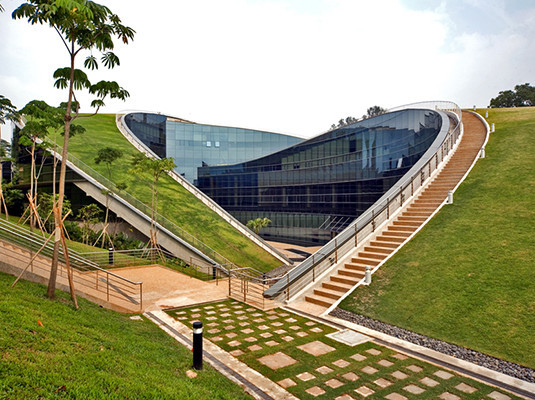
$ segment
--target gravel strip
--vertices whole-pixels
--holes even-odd
[[[503,360],[472,350],[429,337],[357,314],[338,308],[329,313],[331,315],[386,334],[445,354],[482,366],[487,368],[528,382],[535,383],[535,371],[527,367]]]

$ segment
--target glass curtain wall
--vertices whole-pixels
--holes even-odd
[[[261,232],[265,238],[303,244],[324,244],[368,208],[397,182],[418,160],[433,142],[440,130],[442,123],[440,115],[434,111],[412,109],[386,114],[339,128],[272,154],[239,164],[216,166],[204,165],[198,169],[198,187],[242,222],[261,217],[268,217],[273,222]]]

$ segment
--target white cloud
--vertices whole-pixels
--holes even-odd
[[[505,12],[503,2],[486,3],[494,16],[502,14],[504,22],[492,36],[476,31],[463,32],[462,26],[484,27],[488,20],[471,13],[473,24],[454,13],[463,3],[472,10],[480,10],[479,1],[461,2],[442,1],[435,9],[408,9],[398,0],[373,1],[335,0],[298,1],[240,0],[159,1],[156,6],[137,0],[124,1],[109,0],[104,3],[120,15],[124,23],[137,30],[136,39],[129,45],[116,48],[122,63],[116,70],[91,73],[93,79],[115,79],[131,93],[128,102],[108,102],[108,111],[130,108],[160,111],[200,122],[238,126],[311,136],[323,131],[342,117],[362,115],[372,104],[390,107],[415,101],[442,99],[457,101],[461,106],[484,105],[500,90],[511,88],[514,84],[530,80],[533,73],[533,23],[533,10]],[[34,98],[42,98],[52,103],[61,102],[61,93],[52,88],[51,72],[67,59],[58,39],[49,28],[30,26],[23,21],[11,21],[8,10],[0,18],[1,43],[2,59],[8,61],[0,63],[0,91],[20,105]],[[15,3],[7,1],[4,6],[13,8]]]

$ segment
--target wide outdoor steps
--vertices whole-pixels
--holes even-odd
[[[447,198],[449,190],[453,190],[466,173],[477,156],[485,140],[486,132],[484,125],[476,116],[463,112],[464,135],[455,153],[439,173],[405,211],[394,220],[389,222],[389,226],[354,257],[327,280],[321,284],[321,287],[314,289],[313,293],[305,296],[306,301],[325,307],[329,307],[357,284],[364,276],[366,266],[375,267],[405,243],[409,237],[426,221]]]

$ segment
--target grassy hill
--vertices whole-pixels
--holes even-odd
[[[341,304],[342,308],[430,336],[473,349],[530,367],[535,368],[535,273],[535,107],[511,109],[490,109],[488,121],[496,123],[496,132],[491,134],[486,150],[486,159],[480,159],[468,177],[454,195],[454,204],[445,206],[421,232],[375,274],[371,286],[358,289]]]
[[[281,262],[246,238],[218,215],[206,207],[194,196],[168,176],[163,176],[159,182],[158,209],[165,217],[233,262],[237,265],[255,268],[265,272],[279,266]],[[127,183],[126,191],[150,206],[151,202],[151,191],[149,185],[138,177],[130,173],[132,156],[138,152],[122,135],[115,126],[115,115],[98,115],[90,118],[80,118],[75,122],[85,127],[87,131],[83,134],[72,137],[69,143],[69,152],[76,157],[103,175],[108,177],[107,166],[101,163],[97,165],[94,160],[100,148],[109,147],[119,148],[123,151],[124,156],[113,164],[112,180],[116,183]],[[62,144],[63,138],[59,137],[58,143]]]
[[[232,383],[207,365],[194,379],[187,378],[185,373],[192,365],[192,353],[183,347],[148,320],[134,321],[127,316],[104,309],[79,297],[80,310],[74,310],[66,293],[57,292],[58,301],[50,301],[44,297],[46,290],[43,286],[21,280],[14,289],[9,288],[15,277],[0,273],[0,363],[0,399],[155,399],[250,399],[239,386]]]

